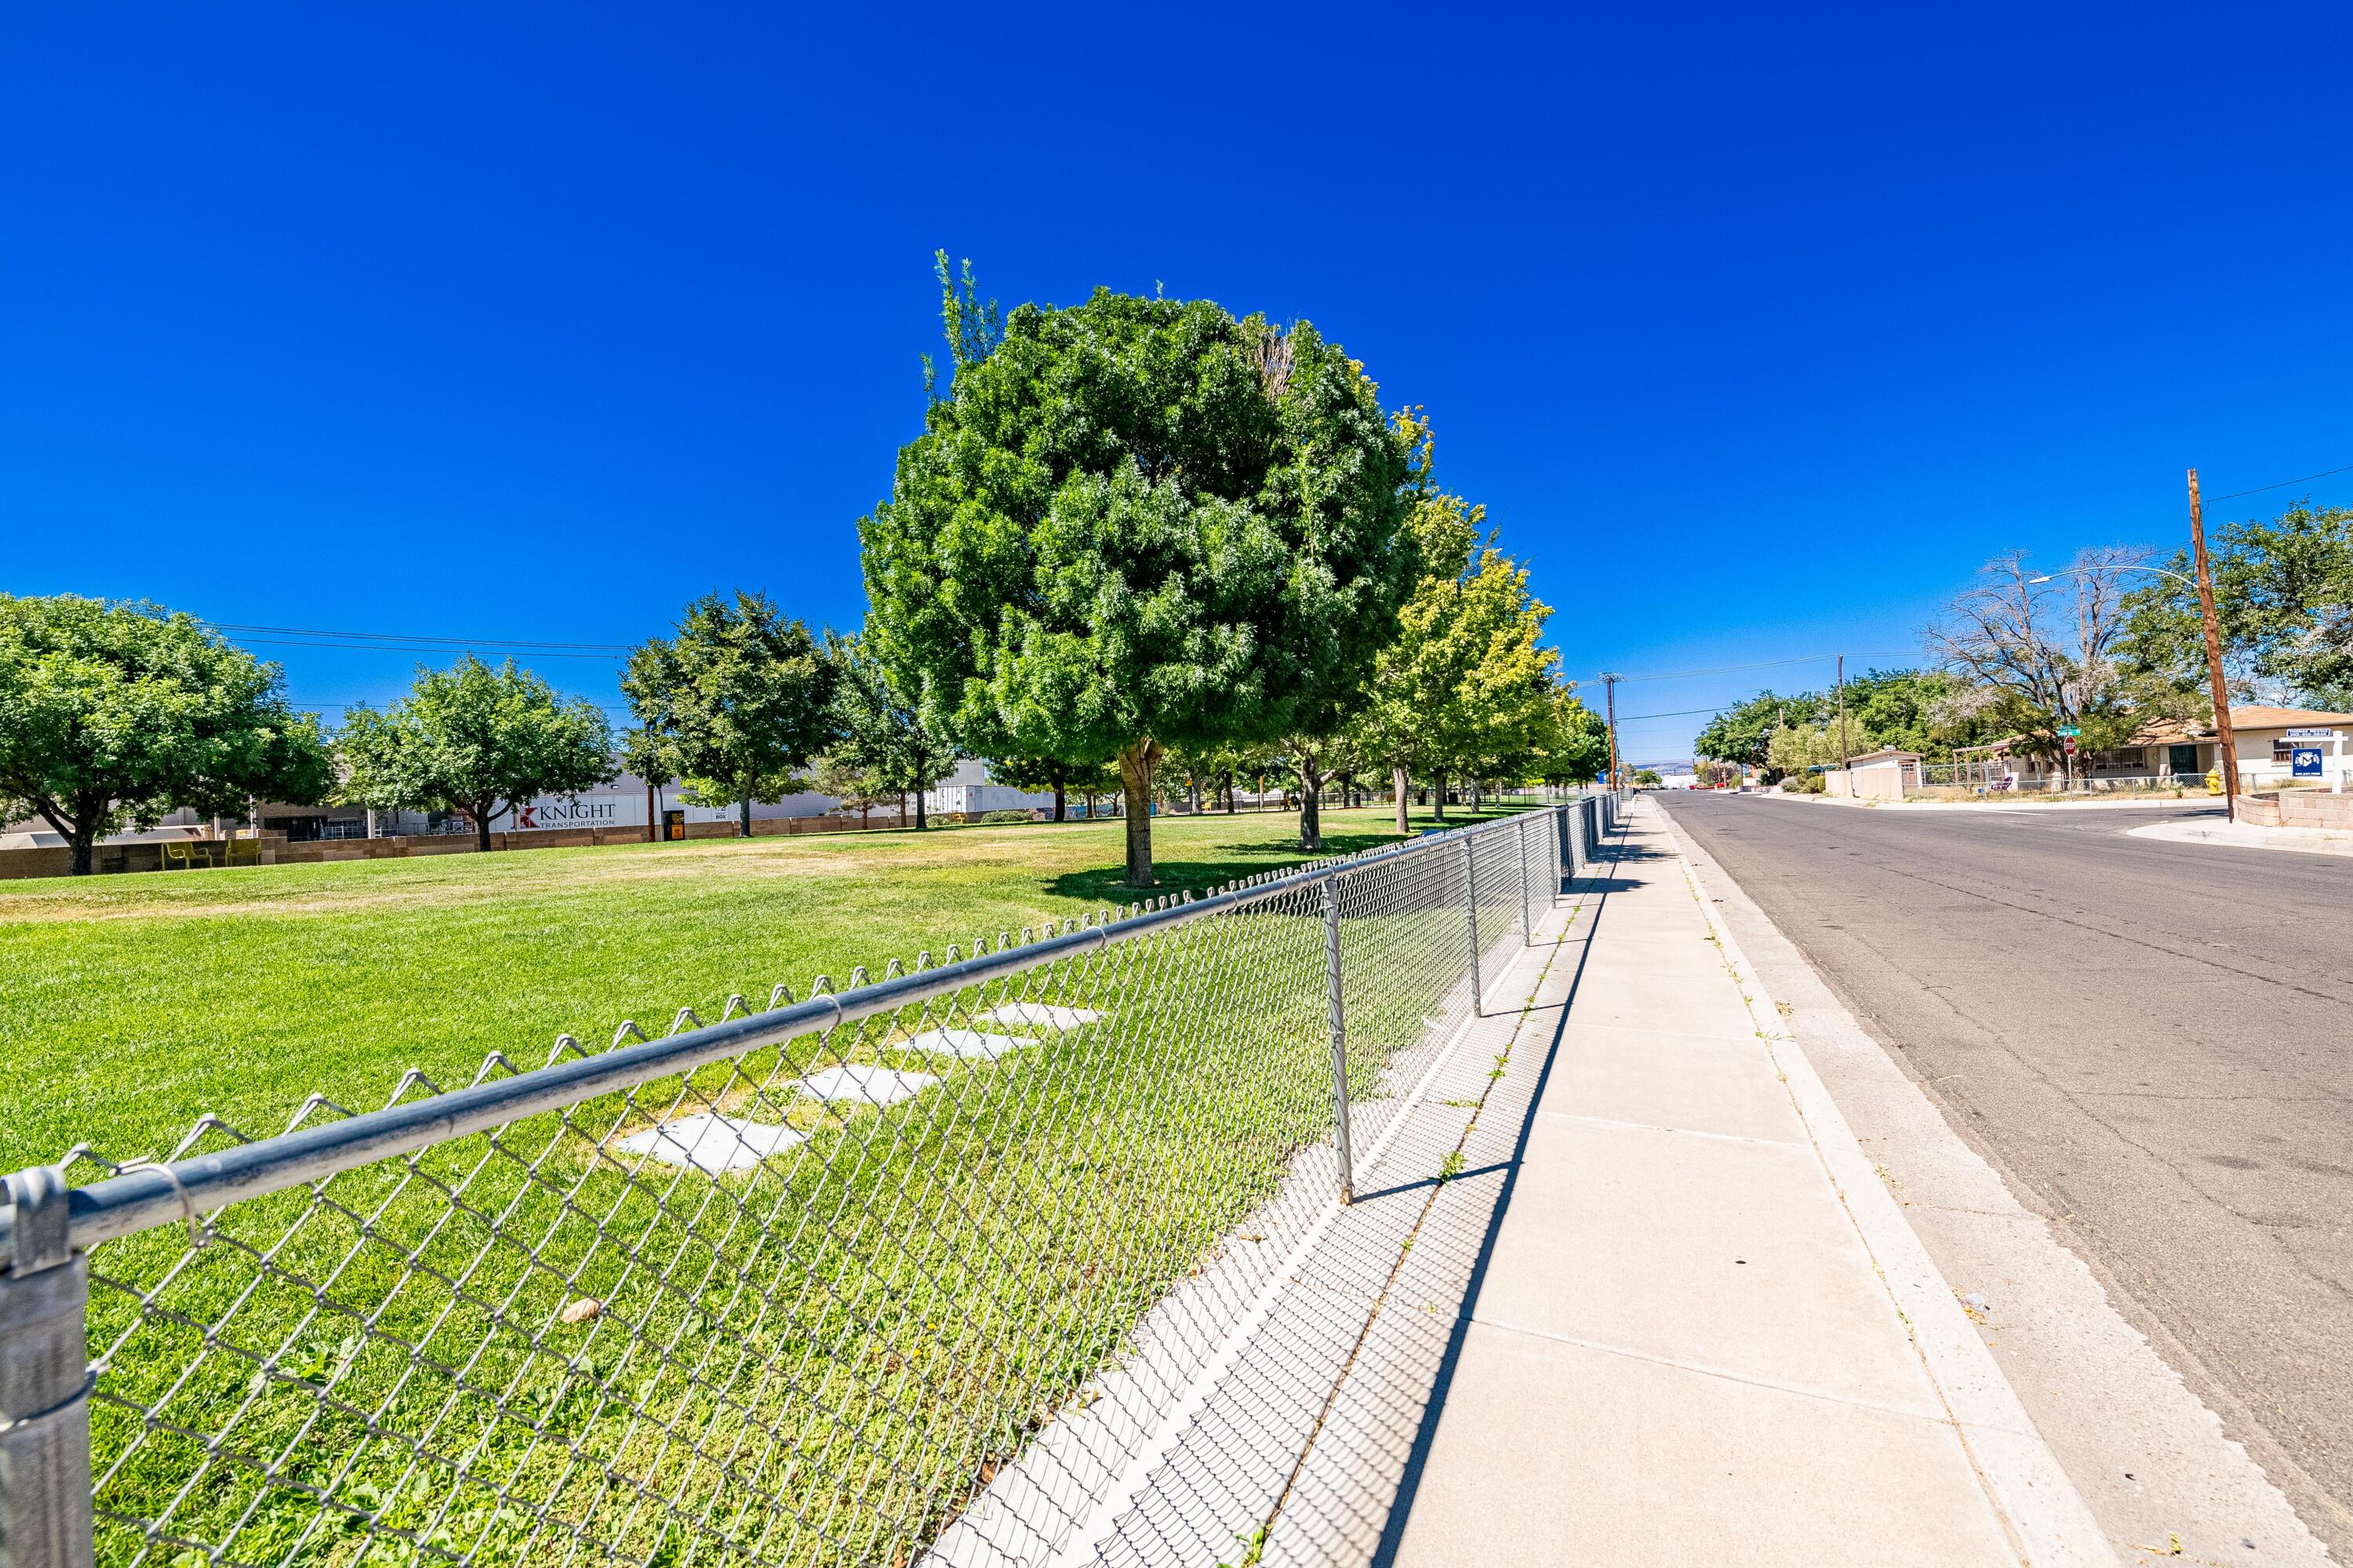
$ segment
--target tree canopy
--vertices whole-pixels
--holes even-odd
[[[690,603],[670,639],[652,639],[633,652],[620,683],[641,726],[630,752],[633,762],[667,763],[701,800],[739,801],[741,832],[750,837],[752,801],[778,799],[796,789],[798,774],[832,738],[837,670],[803,622],[784,617],[766,596],[738,591],[731,603],[713,594]]]
[[[1050,758],[1011,756],[987,759],[988,774],[995,782],[1029,792],[1050,792],[1053,798],[1052,821],[1067,821],[1067,796],[1073,791],[1087,795],[1112,792],[1119,788],[1119,775],[1109,764],[1072,764]]]
[[[1418,554],[1404,524],[1417,475],[1409,435],[1384,417],[1363,369],[1304,323],[1282,331],[1255,316],[1239,320],[1211,302],[1144,299],[1100,290],[1080,307],[1017,307],[982,359],[961,348],[950,395],[930,405],[923,434],[901,450],[892,497],[860,523],[872,652],[920,711],[974,755],[1053,758],[1078,765],[1119,761],[1129,799],[1128,881],[1149,886],[1151,777],[1164,748],[1272,738],[1311,728],[1363,686],[1418,574]]]
[[[909,698],[871,651],[865,637],[839,637],[830,640],[829,655],[837,674],[833,722],[839,737],[831,752],[837,766],[850,766],[864,773],[874,794],[907,793],[914,797],[918,830],[929,827],[924,793],[955,768],[956,747],[937,721]]]
[[[191,617],[155,606],[77,597],[22,598],[0,594],[0,798],[18,800],[68,839],[74,874],[90,874],[96,840],[128,824],[147,825],[180,806],[208,813],[238,812],[254,797],[302,805],[323,799],[332,777],[314,715],[295,713],[284,695],[279,666],[258,662]]]
[[[1770,743],[1776,731],[1785,726],[1813,723],[1835,710],[1835,699],[1816,692],[1782,694],[1767,690],[1719,712],[1694,739],[1696,755],[1752,767],[1767,767]]]
[[[2229,523],[2218,530],[2210,553],[2218,620],[2234,687],[2254,694],[2337,710],[2353,708],[2353,508],[2313,508],[2306,500],[2273,519]],[[2126,599],[2126,624],[2119,651],[2129,668],[2162,680],[2205,703],[2206,665],[2198,598],[2193,585],[2168,577],[2155,577]],[[2193,568],[2187,552],[2179,552],[2167,568],[2186,577]]]
[[[447,672],[419,668],[409,695],[382,710],[364,705],[349,710],[335,748],[344,769],[343,796],[382,809],[438,810],[460,812],[476,828],[479,848],[489,851],[492,821],[536,796],[569,794],[604,783],[614,776],[611,736],[601,710],[585,698],[562,699],[543,679],[508,661],[495,670],[470,654]]]

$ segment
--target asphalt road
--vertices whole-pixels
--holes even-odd
[[[1793,941],[1864,1026],[1929,1088],[1956,1127],[2103,1277],[2118,1306],[2216,1411],[2340,1558],[2353,1559],[2353,859],[2131,838],[2125,830],[2190,811],[1882,811],[1739,796],[1655,796]]]

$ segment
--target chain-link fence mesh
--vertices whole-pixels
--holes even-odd
[[[1290,1250],[1338,1201],[1344,1139],[1375,1150],[1477,1001],[1478,976],[1518,946],[1598,835],[1601,801],[1543,810],[1095,928],[977,941],[829,1002],[777,990],[768,1012],[709,1029],[681,1012],[661,1071],[377,1159],[363,1135],[375,1121],[314,1097],[286,1137],[238,1150],[248,1173],[282,1147],[310,1162],[274,1191],[213,1208],[205,1157],[246,1142],[225,1125],[201,1125],[164,1170],[179,1211],[88,1252],[90,1464],[96,1560],[113,1568],[310,1563],[1018,1563],[1051,1561],[1155,1446]],[[600,1054],[565,1036],[538,1075],[493,1055],[475,1083],[494,1100],[580,1060],[629,1064],[655,1049],[627,1025]],[[68,1172],[99,1196],[140,1176],[82,1149]],[[455,1103],[412,1074],[391,1106]],[[833,1022],[761,1035],[760,1018],[809,1016]],[[752,1045],[705,1055],[696,1044],[731,1030]],[[347,1128],[349,1154],[317,1163]]]

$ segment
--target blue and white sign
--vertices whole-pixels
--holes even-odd
[[[2321,778],[2324,774],[2323,752],[2321,747],[2299,746],[2291,749],[2291,773],[2294,778]]]

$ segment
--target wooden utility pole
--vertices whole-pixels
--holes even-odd
[[[2219,765],[2229,820],[2234,821],[2238,779],[2237,763],[2220,632],[2202,522],[2201,502],[2197,470],[2188,470],[2188,487],[2194,556],[2204,641],[2217,729]]]
[[[1841,771],[1847,771],[1851,754],[1846,707],[1843,694],[1843,653],[1837,658],[1837,690],[1841,761]]]
[[[1616,673],[1603,673],[1608,716],[1608,733],[1609,748],[1610,785],[1613,789],[1622,789],[1623,783],[1614,709],[1614,686],[1621,677]]]

